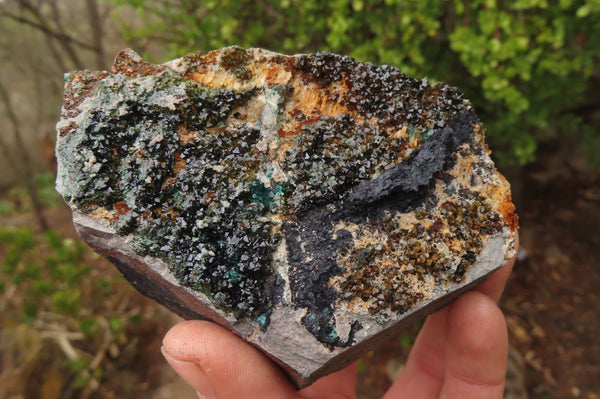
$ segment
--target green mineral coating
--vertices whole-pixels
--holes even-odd
[[[245,126],[226,126],[223,134],[208,129],[222,123],[235,106],[245,101],[251,93],[228,90],[207,90],[181,79],[168,71],[154,76],[128,78],[118,73],[102,80],[90,108],[94,110],[85,115],[76,133],[70,134],[60,140],[57,150],[63,164],[58,180],[66,200],[85,212],[99,206],[109,209],[120,206],[128,210],[112,225],[119,235],[126,235],[135,231],[132,245],[138,253],[163,259],[180,282],[213,297],[223,309],[241,315],[262,313],[268,306],[267,296],[262,295],[264,283],[269,274],[269,257],[276,239],[270,236],[270,223],[264,217],[269,211],[271,193],[255,181],[255,175],[264,159],[254,148],[260,132]],[[183,127],[200,133],[193,140],[181,143],[177,131]],[[174,170],[177,155],[185,162],[185,167],[176,174]],[[178,176],[171,185],[166,183],[172,176]]]
[[[408,136],[409,140],[412,140],[416,138],[423,142],[428,140],[431,136],[433,133],[433,131],[429,129],[424,129],[426,130],[416,128],[414,127],[410,127],[406,130],[408,130]]]
[[[262,329],[265,329],[267,325],[268,317],[264,314],[257,316],[255,320],[259,325],[260,325]]]
[[[257,180],[253,185],[250,190],[252,196],[252,200],[257,202],[263,205],[269,209],[273,204],[273,194],[270,189],[266,188],[263,182]]]

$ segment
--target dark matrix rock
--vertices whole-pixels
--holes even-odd
[[[136,288],[187,318],[208,318],[230,329],[269,354],[300,387],[355,360],[377,340],[395,333],[401,326],[438,308],[504,264],[513,254],[517,221],[508,186],[489,158],[482,127],[469,102],[452,87],[409,78],[395,68],[364,63],[332,53],[286,56],[264,50],[230,47],[204,54],[194,53],[162,65],[148,64],[130,49],[120,52],[111,71],[80,71],[67,74],[62,118],[57,126],[58,190],[73,210],[75,227],[92,247],[115,263]]]

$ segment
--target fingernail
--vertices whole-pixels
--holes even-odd
[[[216,397],[214,389],[210,380],[199,366],[194,362],[182,360],[176,358],[167,353],[163,346],[161,347],[161,351],[166,360],[177,373],[191,386],[196,390],[199,398],[204,399],[211,399]]]

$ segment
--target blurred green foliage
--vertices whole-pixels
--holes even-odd
[[[32,211],[32,205],[30,196],[25,185],[17,185],[9,190],[7,193],[0,198],[0,217],[7,217],[27,213]],[[63,203],[63,201],[55,189],[55,176],[51,173],[42,173],[34,176],[33,181],[40,204],[44,208],[53,208]]]
[[[411,348],[414,342],[415,338],[415,334],[409,331],[404,331],[398,336],[398,340],[402,348],[407,350]]]
[[[142,320],[140,301],[132,301],[129,286],[120,275],[90,267],[93,262],[99,263],[99,257],[90,252],[85,245],[51,230],[39,234],[29,227],[2,227],[0,233],[0,351],[12,360],[12,366],[22,378],[36,378],[27,374],[27,370],[32,371],[41,368],[46,372],[56,370],[61,379],[63,397],[85,397],[99,388],[102,379],[118,372],[122,364],[133,363],[138,340],[135,336],[136,327]],[[22,336],[32,337],[38,345],[16,345]],[[0,376],[12,372],[9,368],[0,372]],[[7,393],[0,388],[0,396]]]
[[[261,47],[285,53],[311,52],[328,50],[351,55],[359,60],[394,65],[410,75],[444,81],[460,88],[473,103],[488,128],[488,137],[500,161],[525,163],[534,160],[538,142],[562,135],[573,135],[583,144],[590,156],[599,158],[600,105],[596,93],[600,84],[600,0],[521,0],[509,1],[483,0],[462,1],[423,0],[336,0],[325,2],[314,0],[244,0],[204,1],[182,0],[111,0],[117,6],[115,17],[123,19],[123,27],[128,39],[144,48],[149,42],[167,46],[171,56],[180,56],[195,49],[205,51],[235,44],[245,47]],[[135,24],[121,16],[124,9],[135,9],[141,23]]]

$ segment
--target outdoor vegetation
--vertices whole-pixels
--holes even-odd
[[[473,103],[488,127],[488,136],[501,161],[525,163],[534,161],[538,142],[562,134],[575,134],[587,148],[598,147],[599,102],[592,88],[599,72],[600,34],[600,4],[597,0],[579,1],[564,0],[551,2],[544,0],[497,1],[493,0],[458,1],[436,0],[413,1],[397,0],[275,1],[224,1],[204,2],[198,8],[188,1],[161,1],[115,0],[115,5],[134,7],[142,24],[136,26],[123,19],[120,25],[127,39],[140,44],[141,49],[150,44],[164,43],[169,56],[180,56],[199,49],[204,51],[234,44],[244,47],[258,46],[286,53],[332,51],[347,54],[359,60],[394,65],[412,76],[447,82],[460,88]]]
[[[545,176],[539,165],[558,165],[571,173],[588,172],[575,178],[556,172],[541,178],[548,185],[563,178],[568,182],[557,191],[540,190],[554,199],[573,199],[548,210],[585,209],[591,224],[599,214],[600,117],[600,0],[421,0],[206,0],[0,0],[0,398],[93,398],[118,397],[131,389],[150,393],[159,381],[144,362],[151,358],[142,350],[153,341],[152,356],[159,356],[160,339],[169,324],[164,311],[135,292],[109,263],[92,253],[75,235],[65,206],[54,190],[54,126],[59,116],[64,72],[77,69],[109,69],[116,52],[129,46],[153,62],[163,62],[195,50],[207,52],[223,46],[260,47],[284,53],[334,51],[365,61],[394,65],[411,76],[446,82],[461,89],[471,101],[487,128],[488,143],[499,166],[516,175],[530,170]],[[563,398],[556,374],[550,378],[534,349],[527,363],[542,382],[530,384],[530,397]],[[564,391],[587,397],[598,385],[599,369],[583,369],[587,386],[566,387]],[[368,383],[377,384],[373,363],[376,355],[361,360],[359,368]],[[404,353],[411,347],[416,327],[398,337],[393,347]],[[527,317],[509,300],[506,307],[515,306],[513,326],[525,328]],[[522,210],[522,223],[533,225],[547,215]],[[539,336],[518,343],[530,350]],[[525,230],[522,242],[533,246],[543,238],[529,240]],[[522,200],[541,210],[547,204]],[[533,258],[546,252],[531,250]],[[552,162],[559,151],[562,161]],[[120,377],[128,369],[128,381]]]

